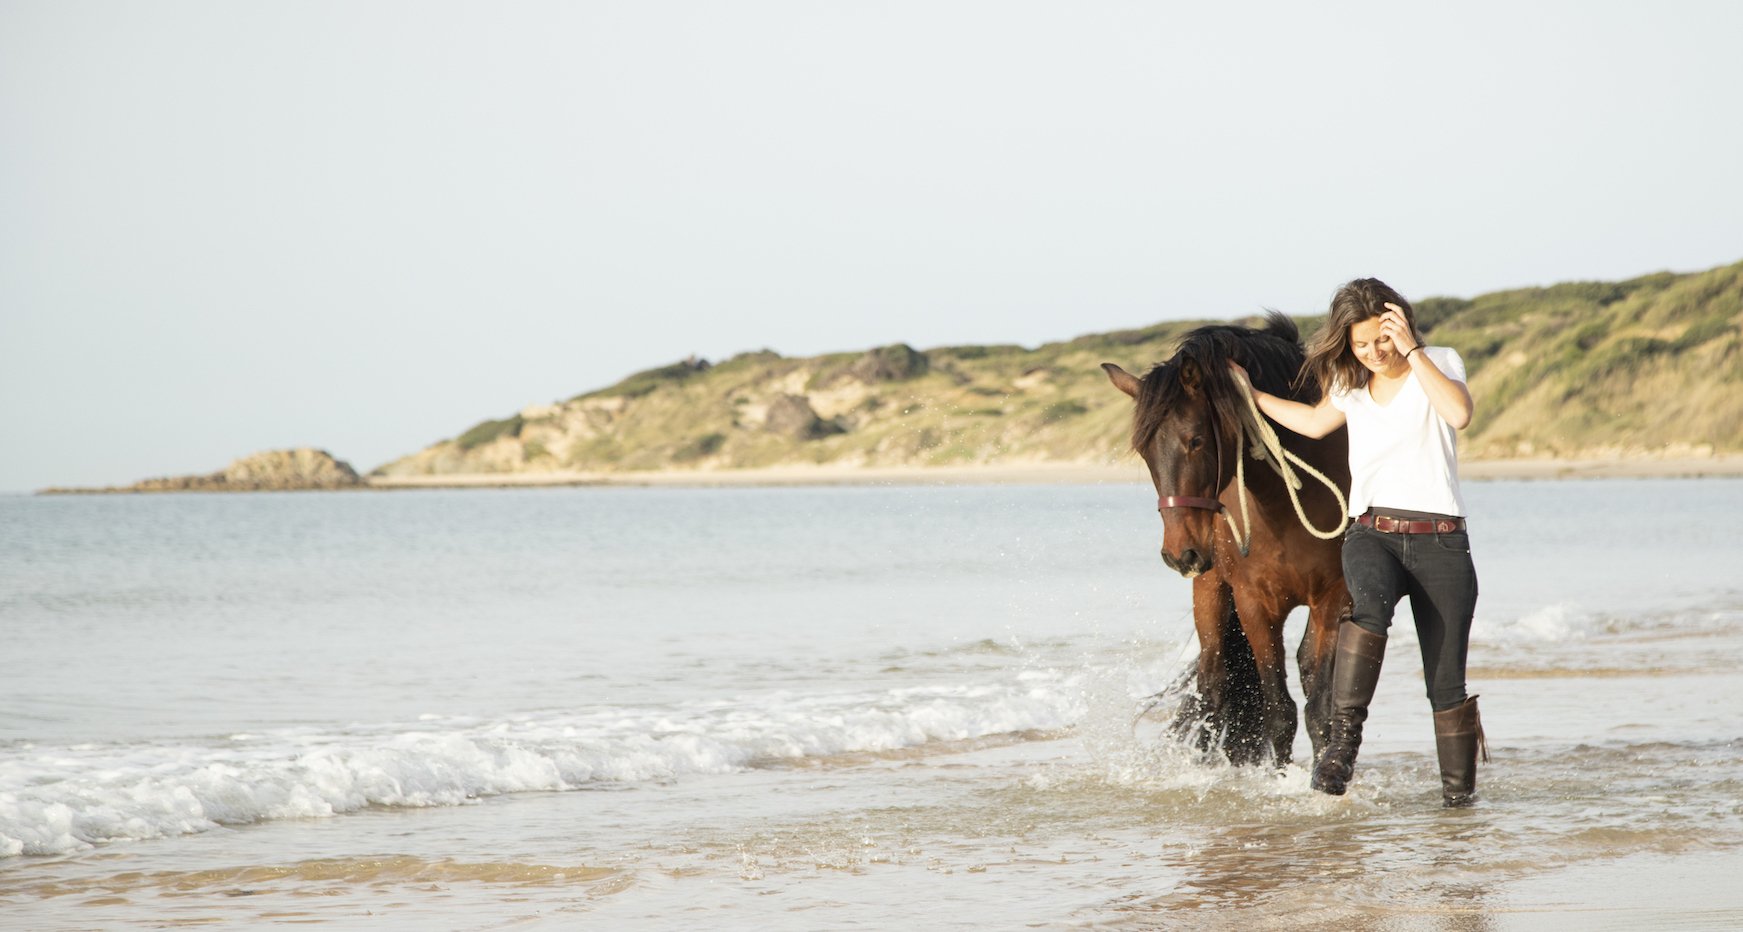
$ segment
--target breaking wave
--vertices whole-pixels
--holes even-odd
[[[57,854],[111,842],[197,833],[225,825],[284,819],[326,817],[371,807],[459,806],[488,796],[527,791],[562,791],[733,772],[849,753],[886,751],[1014,733],[1052,731],[1072,725],[1084,715],[1084,696],[1073,674],[1028,670],[1003,683],[898,689],[872,693],[803,696],[784,693],[660,708],[615,708],[576,713],[553,712],[495,721],[434,718],[418,722],[327,730],[280,730],[199,742],[48,746],[16,744],[0,752],[0,856]]]

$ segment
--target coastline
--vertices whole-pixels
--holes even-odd
[[[454,474],[434,476],[365,476],[361,484],[327,491],[391,491],[421,489],[533,488],[589,486],[600,487],[665,487],[686,488],[854,486],[1141,484],[1148,478],[1142,463],[1135,455],[1111,462],[1041,462],[950,466],[911,466],[785,465],[753,469],[672,469],[626,472],[572,471],[495,474]],[[1514,480],[1743,477],[1743,453],[1679,457],[1626,457],[1551,459],[1466,460],[1461,463],[1461,478],[1471,481]],[[54,488],[37,490],[36,494],[75,495],[103,494],[224,493],[223,489],[149,489],[114,487],[110,488]]]
[[[883,485],[1116,484],[1143,484],[1147,478],[1142,462],[1135,456],[1113,463],[1035,463],[958,466],[861,467],[834,465],[785,465],[758,469],[666,470],[639,472],[570,472],[399,477],[367,476],[365,488],[376,490],[432,488],[507,488],[572,486],[649,487],[747,487]],[[1470,481],[1641,478],[1698,478],[1743,476],[1743,454],[1722,454],[1702,457],[1474,460],[1461,462],[1461,477]]]
[[[785,465],[751,469],[673,469],[627,472],[570,472],[428,476],[366,477],[366,489],[383,490],[427,488],[509,488],[566,486],[657,487],[759,487],[816,486],[1056,484],[1138,483],[1146,479],[1142,464],[1134,457],[1130,462],[1103,464],[1077,463],[1039,463],[928,467],[924,466],[867,467],[837,465]]]
[[[1714,454],[1707,456],[1662,457],[1625,457],[1550,459],[1469,460],[1460,462],[1461,478],[1473,480],[1516,479],[1693,478],[1734,477],[1743,476],[1743,454]]]

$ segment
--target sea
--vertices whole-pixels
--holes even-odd
[[[1175,741],[1165,726],[1196,654],[1187,581],[1163,567],[1153,490],[1137,484],[678,489],[617,487],[204,495],[0,496],[0,928],[30,930],[310,925],[341,929],[1743,929],[1743,479],[1470,481],[1465,488],[1480,586],[1469,672],[1489,741],[1475,808],[1441,809],[1432,724],[1408,610],[1397,621],[1353,785],[1340,799],[1310,790],[1304,734],[1289,767],[1237,767]],[[1306,623],[1298,610],[1285,627],[1292,648]]]

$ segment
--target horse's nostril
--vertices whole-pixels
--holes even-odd
[[[1183,566],[1195,568],[1200,564],[1200,557],[1196,550],[1190,548],[1181,553],[1180,562]]]

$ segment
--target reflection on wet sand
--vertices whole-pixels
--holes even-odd
[[[1214,928],[1322,928],[1355,929],[1392,927],[1405,916],[1411,929],[1481,932],[1494,928],[1488,885],[1472,877],[1462,850],[1485,833],[1473,826],[1449,820],[1421,824],[1413,840],[1401,845],[1396,819],[1377,822],[1306,823],[1297,821],[1221,828],[1179,860],[1185,876],[1169,893],[1151,897],[1126,897],[1109,908],[1139,926]]]

